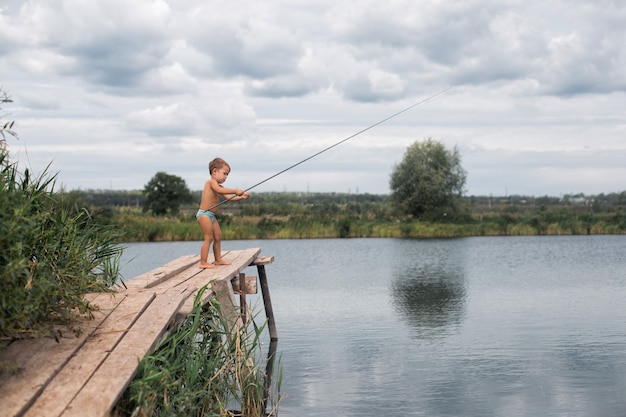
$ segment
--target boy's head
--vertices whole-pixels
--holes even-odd
[[[211,174],[212,174],[215,169],[220,169],[227,165],[230,171],[230,166],[224,159],[220,158],[214,158],[209,164],[209,170]]]

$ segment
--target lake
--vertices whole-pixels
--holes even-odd
[[[266,267],[278,332],[278,352],[283,370],[281,416],[529,416],[574,416],[605,417],[626,416],[626,236],[540,236],[536,237],[485,237],[450,239],[354,239],[223,241],[223,251],[259,247],[262,255],[275,255],[275,262]],[[121,271],[128,279],[178,257],[198,253],[201,242],[127,243]],[[264,319],[260,295],[251,298],[259,313],[258,322]],[[256,268],[250,268],[247,275],[256,275]]]

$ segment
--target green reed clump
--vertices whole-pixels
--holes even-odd
[[[191,417],[220,416],[241,416],[252,417],[276,415],[277,403],[268,414],[265,409],[267,402],[264,370],[260,369],[255,363],[260,351],[259,337],[263,329],[257,329],[253,335],[248,335],[243,327],[232,331],[215,298],[203,307],[201,299],[205,286],[196,298],[193,310],[179,328],[160,342],[153,354],[147,356],[141,361],[138,373],[117,405],[114,414],[120,416],[146,417],[151,416],[187,416]]]
[[[371,229],[370,237],[383,238],[401,237],[401,224],[398,222],[391,223],[387,222],[385,223],[374,223]]]
[[[79,317],[90,316],[94,308],[83,296],[91,292],[109,290],[118,277],[118,263],[122,250],[116,243],[120,235],[113,227],[98,225],[87,210],[64,206],[62,201],[53,192],[55,176],[49,176],[45,170],[41,176],[34,176],[27,170],[20,172],[16,164],[9,163],[5,153],[0,153],[0,338],[5,340],[40,335],[54,336],[53,324],[61,324],[69,326]]]

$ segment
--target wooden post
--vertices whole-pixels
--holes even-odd
[[[277,340],[273,338],[270,342],[265,373],[264,390],[264,411],[266,411],[268,403],[270,396],[272,381],[273,374],[274,370],[274,363],[275,357],[277,350]]]
[[[258,263],[257,267],[261,288],[264,305],[267,319],[268,319],[268,324],[270,335],[271,340],[276,340],[278,339],[276,326],[275,322],[274,317],[270,294],[264,265]]]
[[[245,273],[239,273],[239,284],[240,302],[240,306],[241,316],[244,328],[246,328],[247,319],[246,308],[247,310],[246,301],[246,282]]]

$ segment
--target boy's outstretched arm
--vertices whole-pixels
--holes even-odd
[[[224,187],[216,182],[212,180],[211,183],[211,187],[214,192],[218,194],[224,195],[233,194],[240,196],[244,194],[246,190],[238,189],[232,189]]]
[[[246,192],[243,193],[245,194],[239,195],[238,195],[229,199],[229,201],[238,201],[248,199],[250,196],[250,194]]]

